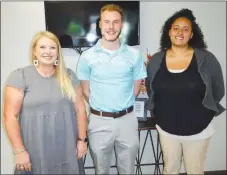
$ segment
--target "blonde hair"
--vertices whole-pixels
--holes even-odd
[[[123,21],[123,12],[122,8],[118,5],[114,4],[108,4],[104,6],[103,6],[100,11],[100,17],[101,19],[101,14],[105,11],[111,11],[109,12],[116,11],[119,13],[120,13],[122,19]]]
[[[63,96],[66,93],[70,100],[73,100],[71,101],[75,102],[76,93],[71,80],[69,76],[64,62],[62,53],[60,43],[56,35],[48,31],[40,31],[42,32],[38,32],[34,37],[32,41],[31,48],[31,62],[33,65],[33,60],[37,59],[36,58],[34,54],[35,49],[38,41],[43,37],[46,37],[50,39],[55,42],[57,46],[58,56],[58,64],[55,69],[56,69],[55,73],[58,81],[61,87],[62,92]]]

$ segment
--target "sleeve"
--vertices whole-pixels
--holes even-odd
[[[74,87],[79,85],[80,84],[79,80],[76,75],[71,69],[67,68],[67,71],[71,80]]]
[[[21,89],[25,90],[25,81],[24,77],[23,70],[24,69],[20,68],[16,70],[15,70],[11,73],[7,79],[5,84],[6,86],[10,86]]]
[[[212,64],[210,64],[211,68],[210,67],[212,82],[212,91],[214,98],[216,102],[220,102],[223,97],[224,97],[225,93],[225,89],[223,75],[221,66],[216,57],[213,54],[211,55],[212,59],[211,57],[212,61]]]
[[[90,75],[91,71],[89,66],[88,63],[87,59],[85,58],[83,54],[82,54],[79,60],[77,70],[77,75],[79,80],[88,80],[90,79]]]
[[[216,103],[218,110],[218,112],[214,115],[217,116],[221,114],[221,113],[225,111],[225,109],[220,103],[221,99],[224,97],[225,93],[225,87],[224,82],[223,75],[220,63],[218,61],[214,55],[212,53],[210,58],[207,59],[212,60],[209,65],[210,65],[211,79],[212,91],[213,97]]]
[[[144,59],[142,56],[141,52],[138,52],[138,56],[135,66],[134,64],[133,75],[134,80],[139,80],[147,77],[147,73],[145,68]]]

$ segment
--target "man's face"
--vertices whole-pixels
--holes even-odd
[[[99,26],[101,30],[102,38],[108,41],[112,42],[117,40],[118,39],[121,32],[123,26],[122,19],[122,18],[119,12],[115,11],[105,11],[101,13],[101,19],[99,25]]]

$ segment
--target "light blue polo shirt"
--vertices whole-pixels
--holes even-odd
[[[123,43],[122,42],[120,48],[112,53],[107,51],[101,47],[101,39],[93,47],[83,52],[79,61],[77,69],[77,77],[81,80],[89,80],[90,86],[90,90],[89,103],[92,108],[96,110],[108,112],[114,112],[123,110],[133,105],[135,101],[134,90],[134,81],[142,79],[146,77],[147,73],[144,64],[144,60],[141,53],[136,49],[129,46]]]

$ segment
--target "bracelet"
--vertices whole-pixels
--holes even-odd
[[[19,153],[25,152],[25,148],[20,148],[22,149],[18,149],[14,151],[14,155],[21,154]]]
[[[83,138],[82,140],[82,138],[78,138],[78,141],[82,141],[86,143],[88,142],[88,139],[87,138]]]

